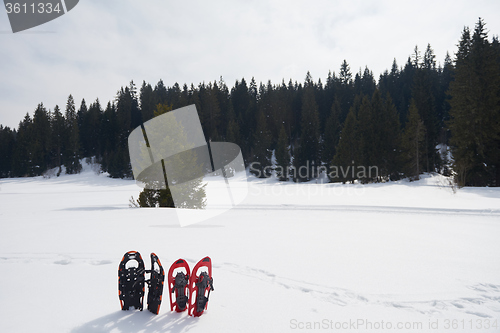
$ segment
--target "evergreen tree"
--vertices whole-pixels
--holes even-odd
[[[12,175],[12,164],[15,146],[15,135],[17,134],[8,127],[4,127],[0,124],[0,178],[4,178],[8,177]]]
[[[414,49],[414,51],[412,55],[411,62],[414,68],[419,68],[421,65],[421,54],[418,48],[418,45],[416,45]]]
[[[58,177],[62,171],[63,159],[63,153],[67,140],[67,135],[65,127],[65,121],[64,117],[61,113],[58,105],[56,105],[53,113],[51,119],[51,152],[53,161],[51,165],[59,168],[57,174]]]
[[[96,101],[89,106],[88,111],[82,112],[83,116],[83,123],[80,129],[81,144],[83,152],[83,156],[88,158],[95,157],[99,160],[101,156],[99,154],[101,150],[100,143],[101,134],[102,114],[102,109],[98,98]],[[84,106],[82,101],[82,107]]]
[[[337,147],[335,155],[332,162],[332,167],[329,176],[331,182],[353,182],[356,178],[355,171],[355,164],[360,162],[360,150],[358,126],[358,122],[356,116],[357,110],[361,104],[358,98],[354,103],[349,112],[341,131],[339,143]]]
[[[354,100],[355,94],[354,87],[352,79],[352,75],[349,65],[345,59],[341,65],[341,66],[337,82],[336,89],[336,96],[339,102],[340,106],[341,115],[340,119],[342,124],[345,121],[347,114],[350,110],[351,107]]]
[[[288,138],[284,125],[282,124],[275,153],[276,161],[276,175],[280,181],[288,181],[288,174],[290,163],[290,151],[289,147]]]
[[[432,48],[430,44],[428,44],[426,50],[424,54],[422,66],[425,69],[435,71],[436,69],[436,61],[435,59],[436,57]]]
[[[116,136],[117,138],[115,151],[110,155],[113,155],[111,159],[114,165],[113,170],[114,168],[113,176],[122,178],[120,177],[132,178],[132,172],[128,149],[128,137],[132,130],[140,126],[142,122],[142,118],[134,83],[130,82],[129,87],[122,88],[118,91],[116,99],[116,117],[117,121],[116,130]]]
[[[220,112],[218,128],[218,132],[221,138],[223,138],[227,132],[230,119],[235,119],[234,110],[229,98],[229,90],[221,75],[218,82],[214,82],[214,87],[216,84],[217,88],[215,91],[217,101],[219,106]]]
[[[438,141],[443,144],[448,144],[448,136],[449,138],[448,130],[446,124],[449,120],[449,109],[450,111],[449,95],[447,94],[450,84],[452,80],[453,67],[453,63],[450,56],[448,52],[447,53],[444,62],[444,66],[441,73],[439,83],[439,91],[437,95],[436,101],[436,105],[441,107],[437,109],[437,113],[438,127],[440,130],[439,137]]]
[[[79,109],[77,113],[77,118],[79,133],[79,141],[80,151],[79,155],[82,157],[88,157],[89,155],[88,151],[87,136],[88,126],[86,125],[86,121],[88,110],[85,99],[82,99]]]
[[[377,142],[376,131],[378,130],[376,122],[378,120],[374,115],[372,105],[368,96],[363,96],[362,101],[357,114],[357,118],[358,148],[359,156],[355,162],[357,167],[365,168],[363,170],[368,170],[370,166],[376,166],[377,162],[376,157],[378,153],[378,148],[379,142]],[[371,181],[367,177],[368,173],[361,173],[361,182],[367,182]]]
[[[268,129],[267,124],[266,117],[262,111],[258,113],[257,125],[254,136],[254,146],[252,150],[253,161],[250,166],[250,172],[256,176],[262,178],[271,176],[271,156],[272,152],[270,148],[271,140],[271,135]]]
[[[435,166],[440,164],[439,157],[435,148],[438,142],[438,121],[436,116],[435,91],[437,88],[437,78],[433,78],[433,70],[435,70],[435,62],[433,52],[429,44],[424,56],[422,64],[416,69],[414,77],[414,83],[412,95],[425,127],[424,147],[424,157],[423,164],[425,172],[431,172],[435,171]]]
[[[255,132],[256,126],[256,108],[257,90],[255,80],[252,78],[250,89],[249,89],[244,78],[240,81],[236,80],[235,84],[230,93],[230,97],[237,122],[240,129],[242,153],[246,163],[251,162],[251,149],[254,145]]]
[[[204,129],[207,140],[216,141],[220,141],[219,131],[221,112],[219,105],[218,97],[218,89],[217,85],[212,85],[210,82],[206,87],[204,84],[199,86],[201,107],[198,111],[200,115],[202,125]]]
[[[64,164],[67,174],[75,174],[80,172],[82,168],[80,161],[80,147],[78,119],[76,112],[75,103],[72,95],[69,95],[66,106],[65,115],[65,123],[66,141],[65,148],[63,156]]]
[[[409,109],[408,121],[405,127],[402,142],[402,156],[404,167],[404,174],[412,180],[418,180],[419,176],[422,171],[422,158],[426,154],[422,152],[425,148],[425,127],[423,122],[420,117],[415,101],[411,99],[411,103]]]
[[[500,186],[500,71],[498,57],[488,40],[483,20],[479,19],[472,36],[467,27],[463,31],[455,61],[455,80],[450,84],[451,106],[450,113],[451,119],[449,125],[452,136],[450,142],[454,159],[454,168],[457,174],[457,180],[460,186],[470,185],[479,186],[489,185]]]
[[[241,141],[240,133],[240,129],[236,118],[234,112],[232,103],[228,103],[228,114],[227,116],[228,122],[226,130],[226,134],[225,137],[227,142],[231,142],[240,145]]]
[[[327,168],[327,172],[330,174],[331,162],[336,153],[336,148],[338,144],[340,137],[341,128],[342,128],[340,120],[340,105],[336,97],[332,105],[330,114],[326,122],[325,126],[323,143],[322,154],[322,161],[326,164]]]
[[[340,83],[344,85],[348,85],[351,84],[352,80],[352,74],[350,70],[350,67],[345,59],[344,59],[341,65],[339,76]]]
[[[123,161],[124,159],[123,147],[120,143],[120,131],[118,118],[115,104],[110,102],[109,101],[102,116],[101,147],[101,152],[102,160],[101,164],[103,171],[108,172],[111,178],[117,178],[124,177],[128,165],[128,161]]]
[[[294,163],[295,173],[294,177],[296,181],[308,181],[318,176],[316,172],[321,165],[320,154],[320,128],[319,124],[318,107],[315,100],[312,84],[306,81],[306,86],[302,97],[301,128],[299,143],[295,154]]]
[[[388,179],[395,180],[399,179],[399,174],[401,170],[400,164],[398,158],[401,153],[401,127],[397,110],[389,94],[387,95],[382,109],[380,132],[380,148],[378,164],[379,170],[379,175]]]
[[[14,149],[12,164],[13,177],[22,177],[35,176],[33,162],[33,144],[34,140],[33,129],[33,122],[28,112],[20,123],[17,130],[15,150]]]
[[[409,56],[404,67],[400,72],[398,81],[397,85],[399,86],[399,94],[392,97],[400,115],[400,124],[406,124],[408,117],[408,111],[413,92],[415,80],[414,77],[417,69],[412,62]]]
[[[155,109],[155,95],[152,86],[143,81],[140,91],[140,103],[141,115],[143,122],[145,122],[153,118],[153,114]]]
[[[374,92],[376,88],[376,83],[373,74],[368,68],[369,67],[365,67],[365,69],[363,73],[359,72],[355,77],[354,84],[354,88],[355,94],[360,94],[368,96],[371,96]]]
[[[40,103],[34,113],[32,130],[33,132],[33,137],[31,142],[32,160],[32,168],[30,174],[36,176],[40,175],[51,166],[50,161],[51,135],[51,127],[49,114],[45,107]]]
[[[154,89],[155,101],[154,105],[163,104],[167,103],[168,101],[167,94],[168,96],[167,90],[162,80],[160,79]]]

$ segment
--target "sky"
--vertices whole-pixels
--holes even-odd
[[[500,0],[452,1],[316,1],[257,1],[251,0],[239,1],[101,0],[81,0],[73,10],[50,22],[23,32],[12,34],[6,11],[0,7],[0,124],[15,128],[28,112],[31,116],[39,103],[52,110],[58,104],[63,111],[68,97],[72,93],[78,108],[83,97],[89,104],[98,98],[103,106],[114,99],[118,90],[132,81],[139,87],[144,80],[154,86],[161,78],[167,86],[200,83],[223,79],[230,88],[243,77],[248,81],[254,76],[257,82],[304,81],[308,70],[315,81],[325,81],[329,71],[338,73],[343,59],[348,62],[354,74],[368,66],[376,78],[392,65],[394,59],[402,67],[416,46],[423,52],[429,43],[433,49],[438,62],[443,63],[447,50],[453,58],[464,25],[473,28],[479,17],[484,18],[490,38],[500,34]]]

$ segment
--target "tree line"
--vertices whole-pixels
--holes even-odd
[[[83,99],[78,108],[72,96],[68,97],[64,110],[57,105],[51,110],[39,103],[32,117],[28,113],[16,129],[0,126],[0,177],[40,176],[48,169],[65,167],[67,173],[78,173],[81,169],[80,159],[93,157],[112,178],[132,178],[127,143],[128,134],[153,116],[159,104],[173,109],[192,104],[196,105],[207,140],[234,142],[241,147],[244,159],[251,172],[260,177],[270,176],[273,171],[282,180],[306,181],[318,176],[319,167],[334,181],[351,182],[375,182],[404,178],[417,179],[422,172],[455,173],[459,185],[500,186],[500,46],[497,36],[489,40],[484,21],[480,18],[473,29],[464,28],[454,60],[447,54],[443,64],[438,64],[432,47],[428,45],[422,53],[417,46],[402,67],[394,60],[391,69],[381,74],[377,81],[368,67],[353,75],[347,60],[343,61],[338,72],[329,72],[325,82],[315,81],[308,72],[303,82],[258,83],[252,78],[248,83],[245,79],[237,80],[231,88],[221,79],[207,83],[166,86],[161,79],[154,87],[144,81],[139,89],[132,82],[118,91],[115,99],[103,106],[98,99],[89,104]],[[376,166],[377,173],[359,172]]]

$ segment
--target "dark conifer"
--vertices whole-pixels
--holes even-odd
[[[331,170],[329,174],[330,181],[335,182],[353,182],[356,178],[355,170],[356,165],[360,160],[360,148],[358,127],[358,123],[356,115],[361,103],[359,96],[355,101],[348,114],[340,134],[340,138],[332,164]]]
[[[0,124],[0,178],[4,178],[12,176],[12,165],[15,146],[15,139],[16,135],[15,131],[13,131],[8,127],[4,127]]]
[[[76,112],[75,103],[72,95],[69,95],[66,106],[65,115],[65,124],[66,140],[65,149],[63,155],[64,165],[66,169],[66,174],[75,174],[80,172],[82,168],[80,161],[80,139],[78,121],[78,117]]]
[[[290,157],[289,140],[285,128],[286,127],[282,124],[275,153],[276,163],[276,175],[280,181],[287,181],[289,172],[290,161]]]
[[[255,175],[262,178],[271,176],[271,156],[272,152],[270,148],[271,140],[271,135],[268,129],[266,118],[262,111],[258,113],[257,126],[254,136],[254,146],[252,150],[252,162],[250,166],[250,171]]]
[[[314,95],[314,88],[311,80],[309,83],[306,77],[306,83],[303,91],[301,115],[301,120],[300,124],[301,130],[298,145],[295,149],[294,156],[295,180],[302,181],[308,181],[318,176],[317,171],[321,165],[320,152],[320,130],[318,110]]]
[[[419,176],[422,172],[422,168],[425,146],[425,127],[423,122],[420,117],[415,101],[412,98],[409,109],[408,121],[405,127],[402,142],[402,159],[404,174],[412,180],[418,180]]]
[[[63,160],[63,153],[65,149],[67,142],[67,132],[65,126],[66,121],[61,113],[58,105],[56,105],[52,114],[51,121],[51,154],[53,160],[51,164],[52,167],[58,167],[57,177],[61,174],[62,170]]]
[[[498,56],[488,39],[483,20],[479,19],[471,37],[468,27],[464,29],[455,61],[455,79],[450,85],[451,104],[449,125],[452,136],[450,142],[454,159],[454,168],[457,174],[457,179],[460,186],[471,185],[482,186],[489,185],[496,186],[500,185],[500,66],[498,62]]]

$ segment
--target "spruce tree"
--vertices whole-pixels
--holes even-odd
[[[108,102],[105,110],[102,116],[101,145],[102,167],[103,171],[108,172],[111,178],[117,178],[124,177],[124,170],[126,167],[127,163],[123,161],[124,157],[123,148],[119,141],[120,137],[120,131],[118,118],[115,104]]]
[[[66,140],[65,149],[63,155],[64,165],[66,169],[66,174],[75,174],[80,172],[82,168],[80,161],[80,143],[79,136],[78,118],[76,112],[75,103],[72,95],[69,95],[66,106],[65,115],[65,124]]]
[[[27,113],[24,118],[19,124],[16,137],[16,143],[12,163],[12,173],[14,177],[21,177],[36,176],[33,172],[34,168],[33,165],[33,145],[34,139],[33,126],[33,122],[29,114]]]
[[[4,178],[8,177],[12,175],[12,165],[13,157],[15,146],[15,132],[8,127],[4,127],[0,124],[0,178]]]
[[[256,176],[262,178],[271,176],[271,156],[272,152],[270,148],[271,140],[271,135],[268,129],[266,118],[262,110],[257,117],[257,126],[254,135],[254,146],[252,150],[252,154],[253,158],[252,162],[250,166],[250,172]]]
[[[89,158],[94,157],[99,161],[101,157],[99,153],[100,153],[101,149],[100,145],[102,118],[102,114],[103,112],[98,98],[96,101],[89,106],[88,110],[85,114],[84,119],[84,124],[82,130],[82,145],[84,149],[85,154],[84,156]]]
[[[65,121],[64,117],[61,113],[58,105],[56,105],[53,112],[51,119],[51,150],[53,161],[52,166],[58,167],[57,177],[61,174],[62,170],[63,160],[63,151],[65,150],[65,146],[67,142],[67,133],[65,127]]]
[[[330,115],[327,119],[325,126],[323,142],[322,155],[322,161],[326,164],[327,168],[327,173],[331,172],[331,162],[336,153],[336,148],[338,144],[340,137],[341,128],[340,115],[340,105],[336,97],[331,107]]]
[[[199,112],[201,120],[202,125],[204,129],[207,140],[216,141],[220,141],[219,131],[221,112],[218,99],[218,85],[210,83],[207,86],[203,85],[200,86],[200,98],[201,106]]]
[[[142,121],[145,122],[153,118],[154,114],[155,106],[155,97],[152,86],[143,81],[140,91],[140,96],[139,98],[140,102],[140,106]]]
[[[359,97],[350,110],[341,131],[339,143],[336,149],[336,153],[332,161],[332,165],[329,177],[331,182],[353,182],[356,178],[355,169],[356,163],[359,163],[360,159],[360,146],[359,139],[358,122],[356,116],[357,110],[360,105]]]
[[[402,142],[402,162],[404,165],[404,174],[411,180],[418,180],[419,176],[422,172],[423,156],[425,156],[425,127],[423,122],[420,117],[415,101],[412,98],[409,109],[408,121],[405,127]]]
[[[241,142],[240,129],[239,125],[235,116],[232,103],[228,103],[228,116],[227,114],[228,123],[226,129],[225,141],[230,142],[240,145]]]
[[[463,31],[455,61],[455,79],[450,85],[451,105],[449,126],[451,133],[450,142],[454,159],[454,168],[457,174],[457,181],[460,186],[470,185],[479,186],[489,185],[494,186],[500,185],[500,67],[498,57],[487,37],[483,20],[479,19],[471,37],[468,27]]]
[[[434,82],[431,69],[435,67],[435,63],[432,62],[433,58],[431,51],[427,51],[422,66],[416,69],[414,77],[414,84],[412,92],[412,96],[418,109],[426,130],[424,139],[425,143],[424,147],[424,159],[423,164],[425,172],[434,172],[436,164],[439,164],[437,152],[435,148],[438,142],[438,129],[437,131],[438,121],[436,115],[435,95],[433,89]]]
[[[79,131],[79,141],[80,151],[79,155],[82,157],[89,157],[90,155],[88,145],[87,143],[89,131],[87,124],[87,118],[88,110],[85,99],[82,99],[79,109],[77,113],[77,119]]]
[[[306,86],[303,91],[300,128],[300,136],[298,145],[294,158],[294,177],[296,181],[308,181],[318,176],[317,171],[321,165],[320,152],[320,130],[318,108],[314,95],[314,89],[311,83],[306,82]]]
[[[349,65],[345,59],[341,65],[341,66],[336,86],[336,96],[338,99],[340,106],[340,112],[341,110],[340,118],[342,124],[345,120],[348,112],[349,112],[355,97],[354,85],[352,79],[352,74]]]
[[[377,125],[378,118],[375,117],[371,102],[368,96],[364,96],[357,114],[357,121],[358,127],[357,126],[358,139],[357,137],[359,157],[356,161],[356,167],[361,167],[368,171],[371,166],[376,166],[377,162],[376,158],[379,151],[378,147],[379,143],[376,136],[378,130]],[[361,174],[363,182],[369,182],[368,175],[367,173]],[[378,106],[380,110],[380,105],[378,105]]]
[[[36,176],[39,176],[51,166],[50,161],[51,135],[51,127],[49,113],[41,102],[33,114],[33,124],[32,128],[33,134],[33,140],[31,144],[32,158],[32,169],[29,174]]]
[[[382,109],[381,119],[380,148],[380,157],[378,163],[379,171],[379,175],[388,179],[395,180],[399,179],[399,175],[401,168],[398,157],[401,155],[401,127],[398,112],[389,94],[385,97],[385,102]]]
[[[285,126],[282,124],[275,153],[276,161],[276,175],[280,181],[288,181],[288,175],[290,163],[290,153],[288,136],[285,129]]]

